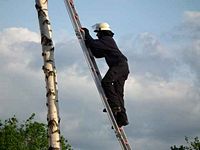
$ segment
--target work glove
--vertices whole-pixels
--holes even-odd
[[[86,37],[89,35],[89,30],[86,28],[81,28],[84,32]]]

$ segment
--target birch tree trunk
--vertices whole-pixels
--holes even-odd
[[[36,4],[35,6],[37,10],[38,14],[39,23],[41,35],[42,53],[43,58],[44,62],[44,66],[42,68],[45,74],[46,88],[47,94],[46,92],[48,112],[47,116],[48,126],[49,150],[61,150],[61,146],[60,141],[61,143],[60,136],[60,120],[59,115],[58,100],[58,96],[57,81],[55,64],[54,59],[54,48],[52,38],[52,32],[50,23],[48,15],[48,0],[35,0]]]

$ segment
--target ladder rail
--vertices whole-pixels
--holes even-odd
[[[85,45],[84,39],[83,35],[80,30],[81,26],[79,19],[76,18],[72,15],[70,15],[71,19],[73,23],[74,28],[76,33],[77,38],[78,36],[79,42],[84,52],[84,54],[86,58],[87,63],[92,71],[91,71],[93,79],[94,77],[95,84],[96,84],[99,91],[100,95],[103,99],[107,99],[103,90],[101,86],[98,86],[102,84],[100,82],[102,78],[99,70],[96,64],[96,62],[90,51],[90,49],[89,51]],[[72,9],[70,8],[72,7],[68,7],[68,11],[70,11],[69,14],[73,14],[74,13]],[[66,2],[68,6],[71,6],[68,2],[67,0],[64,1]],[[71,0],[70,2],[72,2]],[[77,15],[77,13],[75,14]],[[75,16],[77,17],[79,16]],[[108,105],[109,107],[109,104]]]
[[[119,128],[114,117],[111,109],[107,101],[107,98],[103,89],[101,85],[101,80],[102,78],[94,57],[91,52],[90,49],[87,48],[84,41],[84,36],[82,32],[81,31],[81,25],[78,14],[74,6],[73,0],[64,0],[70,17],[71,22],[72,20],[73,27],[75,31],[76,35],[79,40],[80,46],[81,46],[88,65],[90,69],[92,76],[94,80],[99,93],[102,100],[103,104],[105,107],[106,108],[108,117],[115,131],[116,136],[123,150],[131,150],[131,148],[129,144],[123,128],[119,129]]]
[[[80,30],[82,26],[78,18],[78,14],[75,12],[74,11],[70,6],[73,6],[74,8],[73,1],[71,0],[65,0],[66,6],[67,4],[68,11],[70,15],[70,18],[73,24],[75,31],[77,38],[78,36],[79,42],[84,52],[84,54],[86,58],[87,63],[90,69],[91,69],[91,73],[97,87],[99,91],[99,93],[102,98],[103,99],[107,99],[103,90],[101,86],[101,82],[100,82],[102,78],[99,70],[96,64],[96,62],[91,52],[85,45],[84,39],[84,35],[82,34]],[[75,16],[72,14],[76,14]],[[110,104],[106,105],[109,106],[109,105]]]

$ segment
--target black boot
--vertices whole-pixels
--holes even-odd
[[[117,123],[119,128],[122,128],[120,127],[125,126],[129,124],[128,120],[125,120],[125,121],[118,123]]]
[[[118,126],[120,127],[125,126],[129,124],[128,119],[126,113],[127,112],[121,112],[119,113],[118,113],[116,117],[115,116]]]

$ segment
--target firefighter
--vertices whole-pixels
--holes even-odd
[[[128,63],[127,59],[122,53],[119,49],[114,39],[113,38],[114,34],[110,28],[109,24],[107,23],[98,23],[93,26],[95,28],[94,32],[96,32],[96,37],[97,35],[98,39],[93,39],[90,34],[88,29],[86,28],[82,28],[82,32],[84,32],[85,36],[85,42],[86,46],[90,49],[93,55],[97,58],[105,58],[105,60],[109,68],[107,72],[103,78],[101,82],[103,88],[107,98],[107,100],[110,106],[117,123],[119,127],[125,126],[129,124],[128,120],[124,103],[124,84],[128,77],[129,71]],[[103,112],[106,112],[105,108]]]

